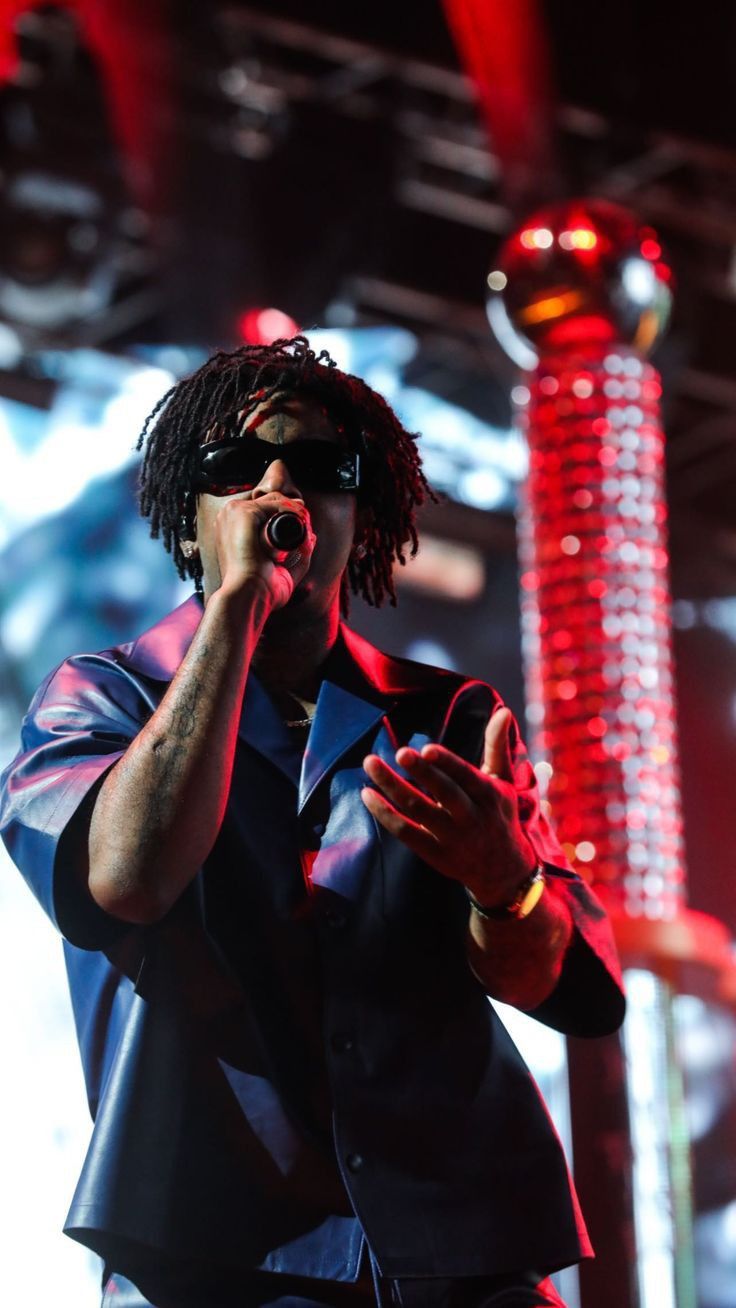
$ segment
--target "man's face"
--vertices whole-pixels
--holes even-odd
[[[284,612],[298,609],[313,615],[326,612],[339,603],[340,583],[354,540],[357,518],[355,492],[324,492],[300,488],[279,453],[279,447],[303,440],[318,440],[340,445],[338,433],[320,406],[305,396],[275,396],[256,408],[248,418],[244,434],[237,439],[255,438],[274,444],[273,459],[256,486],[229,496],[199,495],[197,501],[197,542],[203,567],[204,590],[206,600],[221,585],[221,579],[214,534],[214,520],[228,499],[249,499],[275,491],[290,500],[302,500],[308,511],[316,541],[308,573],[296,588]]]

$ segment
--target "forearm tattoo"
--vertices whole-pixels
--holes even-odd
[[[197,651],[189,668],[186,683],[175,688],[175,697],[165,729],[158,732],[152,743],[146,793],[136,814],[138,837],[133,855],[137,864],[150,864],[157,856],[165,843],[177,800],[177,789],[191,760],[190,743],[198,725],[198,712],[205,687],[204,666],[210,652],[208,645],[204,644]],[[124,771],[131,772],[134,764],[132,759]]]

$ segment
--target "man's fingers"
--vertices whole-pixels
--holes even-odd
[[[512,715],[508,708],[503,707],[493,712],[485,729],[483,758],[480,769],[485,775],[494,775],[513,783],[513,767],[509,737]]]
[[[379,792],[365,786],[361,791],[361,797],[367,809],[388,832],[402,841],[410,850],[427,863],[434,865],[438,860],[439,846],[434,837],[424,828],[411,821],[396,810]]]
[[[458,821],[464,821],[472,812],[472,802],[462,787],[445,772],[435,766],[413,748],[403,747],[397,751],[396,757],[398,764],[411,774],[432,799]]]
[[[478,769],[441,745],[430,744],[423,747],[421,754],[423,759],[447,775],[470,800],[477,804],[485,804],[488,800],[490,787],[487,780],[480,774]]]
[[[376,755],[369,755],[364,761],[364,768],[370,780],[379,787],[384,794],[401,813],[438,836],[446,827],[451,818],[448,811],[442,807],[430,796],[424,794],[401,777]]]

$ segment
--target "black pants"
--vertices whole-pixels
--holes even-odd
[[[356,1284],[312,1280],[278,1275],[254,1273],[200,1294],[183,1288],[159,1291],[154,1303],[121,1274],[107,1272],[101,1308],[377,1308],[476,1308],[566,1308],[549,1279],[539,1281],[534,1273],[497,1277],[473,1277],[451,1280],[433,1279],[379,1279],[375,1285],[365,1276]]]

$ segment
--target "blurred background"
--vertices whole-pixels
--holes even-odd
[[[731,0],[703,0],[698,9],[657,0],[622,0],[593,7],[582,0],[430,0],[405,4],[284,0],[71,0],[53,5],[4,0],[0,40],[0,765],[14,754],[21,717],[37,682],[68,653],[102,648],[143,631],[188,594],[135,510],[136,437],[147,413],[170,385],[213,351],[305,330],[313,343],[382,392],[420,439],[427,474],[443,498],[422,513],[420,557],[398,573],[400,607],[376,612],[354,603],[355,628],[388,650],[488,678],[524,717],[514,514],[528,459],[515,417],[529,398],[523,374],[492,336],[486,312],[487,277],[501,243],[531,209],[569,194],[589,194],[623,203],[655,227],[678,279],[673,322],[654,359],[663,377],[678,715],[690,904],[736,929],[733,819],[736,764],[736,10]],[[2,1276],[9,1305],[90,1308],[98,1301],[98,1271],[91,1257],[59,1234],[89,1133],[58,942],[3,853],[0,883],[3,1077],[0,1086],[0,1221],[6,1237]],[[732,1308],[736,1302],[736,1033],[732,1009],[690,993],[677,997],[676,1022],[692,1150],[696,1286],[698,1308]],[[563,1043],[507,1013],[571,1148]],[[563,1284],[572,1308],[582,1300],[574,1276]]]

